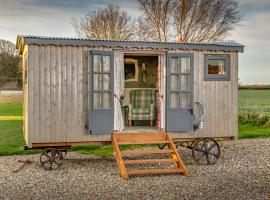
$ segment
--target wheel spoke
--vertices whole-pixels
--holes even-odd
[[[212,162],[210,162],[208,154],[206,154],[207,163],[208,165]]]
[[[217,145],[214,143],[207,149],[207,152],[210,152],[213,147]]]

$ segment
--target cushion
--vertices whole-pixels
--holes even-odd
[[[134,108],[142,108],[149,107],[151,103],[152,104],[155,104],[155,90],[132,90],[131,93],[131,104],[132,104]]]
[[[132,110],[132,114],[150,114],[150,108],[133,108]]]

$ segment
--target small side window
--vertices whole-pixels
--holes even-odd
[[[226,81],[230,80],[230,55],[212,54],[206,54],[205,57],[204,80],[208,81],[209,80],[213,80],[219,81],[217,80]]]

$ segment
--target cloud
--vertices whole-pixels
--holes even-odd
[[[59,36],[74,37],[75,33],[70,22],[72,16],[80,17],[87,13],[88,11],[104,7],[109,3],[119,4],[123,9],[127,11],[129,15],[136,17],[141,14],[138,9],[138,5],[135,0],[45,0],[0,0],[0,38],[6,39],[15,42],[17,34],[45,35],[48,36]],[[239,0],[240,10],[243,16],[241,21],[228,39],[232,39],[237,41],[246,45],[244,53],[239,55],[239,75],[241,83],[266,83],[270,84],[270,58],[269,54],[270,50],[270,26],[268,25],[270,21],[270,0]]]
[[[266,84],[270,84],[270,55],[269,57],[270,49],[270,38],[269,40],[270,32],[270,27],[265,23],[270,21],[270,11],[263,11],[261,12],[248,12],[248,16],[244,16],[240,26],[239,26],[232,32],[231,38],[245,45],[245,52],[239,55],[239,74],[240,82],[247,84],[255,83],[259,84],[263,83]]]
[[[269,0],[238,0],[240,6],[245,5],[269,5],[270,4]]]
[[[135,16],[138,15],[137,5],[134,0],[128,0],[124,1],[118,0],[70,0],[22,0],[0,0],[0,35],[3,39],[7,39],[15,42],[17,34],[45,35],[48,36],[59,36],[74,37],[75,33],[71,24],[71,17],[75,16],[78,17],[82,16],[89,11],[104,7],[110,3],[119,4],[123,9],[127,11],[129,15]]]

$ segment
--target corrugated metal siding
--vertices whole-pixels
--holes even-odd
[[[243,52],[244,46],[235,42],[213,42],[207,43],[185,42],[181,43],[177,42],[171,42],[137,41],[110,40],[99,40],[76,38],[49,37],[35,36],[17,36],[17,48],[21,49],[25,45],[45,45],[68,46],[84,46],[99,47],[122,48],[128,48],[147,49],[145,48],[152,49],[158,49],[171,50],[175,49],[188,50],[201,50],[222,51],[226,51],[230,52],[235,51]]]

